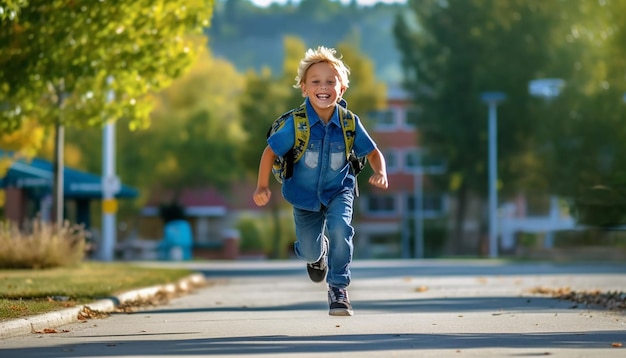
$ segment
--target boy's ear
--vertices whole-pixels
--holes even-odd
[[[302,94],[302,97],[306,97],[307,95],[306,96],[305,86],[303,82],[301,82],[300,85],[301,90]]]

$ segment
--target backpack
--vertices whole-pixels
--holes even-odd
[[[289,117],[293,115],[295,131],[295,145],[283,156],[277,157],[273,163],[272,172],[276,180],[282,184],[283,180],[292,177],[294,164],[301,159],[308,145],[310,134],[309,122],[306,113],[306,105],[304,102],[302,105],[281,115],[273,122],[268,131],[266,137],[268,138],[274,133],[281,128]],[[346,157],[350,164],[354,175],[357,176],[362,170],[366,163],[366,157],[358,158],[353,150],[354,138],[356,131],[356,119],[354,114],[346,108],[346,103],[343,99],[339,104],[339,119],[344,136],[346,152]],[[354,187],[358,197],[358,186]]]

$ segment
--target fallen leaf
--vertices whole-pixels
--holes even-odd
[[[622,346],[622,343],[617,342],[613,342],[612,345],[612,347],[619,348],[623,347]]]

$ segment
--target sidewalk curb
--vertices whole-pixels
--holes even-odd
[[[180,290],[186,291],[190,288],[206,282],[205,278],[202,274],[196,273],[171,284],[159,285],[124,292],[118,295],[98,300],[88,304],[80,305],[70,308],[38,315],[0,322],[0,339],[19,336],[57,327],[66,324],[78,321],[79,314],[85,307],[95,311],[106,312],[111,312],[121,304],[130,301],[151,297],[160,292],[176,292]]]

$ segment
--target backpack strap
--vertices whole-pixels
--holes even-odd
[[[306,106],[307,105],[303,104],[293,111],[293,115],[294,125],[295,131],[294,132],[295,138],[293,150],[293,163],[295,163],[301,159],[305,151],[308,146],[310,136],[310,132],[309,123],[306,112]]]
[[[343,133],[345,145],[346,158],[349,158],[352,151],[354,142],[354,138],[356,131],[356,121],[354,113],[347,109],[342,106],[338,106],[339,108],[339,119]]]
[[[278,158],[274,163],[272,170],[277,180],[282,183],[282,178],[290,178],[293,174],[293,170],[294,164],[302,158],[308,146],[310,135],[310,126],[306,111],[306,105],[304,102],[301,106],[285,113],[276,119],[268,131],[267,136],[268,137],[282,127],[287,119],[292,115],[294,124],[294,145],[282,158]],[[346,108],[347,103],[343,99],[339,104],[339,120],[343,134],[345,145],[345,152],[347,160],[352,163],[353,170],[355,169],[353,161],[357,159],[353,152],[354,138],[356,131],[356,118],[354,114]],[[355,176],[361,170],[354,170]]]

